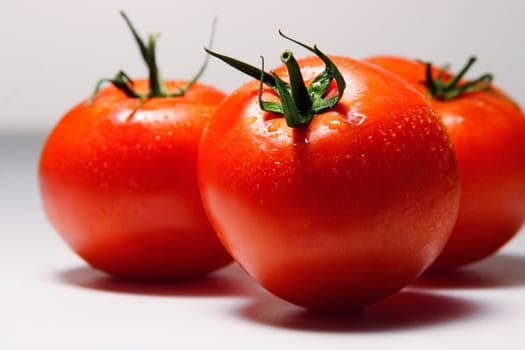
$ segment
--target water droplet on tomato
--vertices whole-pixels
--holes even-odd
[[[327,124],[329,129],[335,130],[339,130],[341,126],[341,122],[340,121],[336,119],[331,119],[333,120],[329,120]]]
[[[278,130],[279,128],[279,123],[273,120],[270,123],[270,124],[267,129],[269,133],[270,132],[274,132]]]
[[[293,145],[294,147],[298,147],[302,145],[309,144],[309,141],[307,137],[305,135],[303,138],[294,142]],[[289,136],[292,137],[292,135]]]
[[[369,161],[366,156],[365,154],[360,154],[360,161],[361,165],[366,166],[368,166],[369,165]]]
[[[366,116],[364,114],[350,110],[347,114],[345,118],[345,121],[350,124],[353,125],[357,126],[361,125],[365,122],[366,118]]]
[[[249,124],[253,123],[254,122],[257,120],[257,117],[253,116],[249,117],[248,117],[244,119],[244,123]]]

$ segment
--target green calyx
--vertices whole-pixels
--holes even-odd
[[[465,65],[460,72],[448,79],[448,76],[445,80],[446,73],[446,69],[439,69],[437,76],[433,79],[432,74],[432,63],[426,63],[425,80],[422,81],[433,98],[442,101],[447,101],[458,97],[465,93],[480,91],[486,91],[490,89],[493,78],[492,74],[485,74],[474,80],[460,83],[460,81],[476,60],[476,57],[470,57]]]
[[[336,105],[342,97],[346,84],[343,77],[333,61],[315,46],[311,47],[289,37],[278,31],[282,37],[295,43],[312,52],[320,58],[325,65],[325,70],[314,79],[309,86],[305,85],[299,66],[292,52],[285,50],[280,57],[287,69],[290,82],[285,82],[273,71],[269,73],[264,71],[264,58],[261,57],[262,69],[255,67],[231,57],[222,55],[205,48],[206,52],[248,75],[260,81],[258,98],[261,109],[265,111],[284,115],[287,125],[294,128],[306,127],[315,114],[328,110]],[[273,102],[263,101],[262,96],[263,84],[271,88],[280,98],[280,102]],[[330,97],[325,97],[331,81],[335,80],[337,88],[337,95]]]
[[[156,42],[159,34],[149,34],[147,43],[142,39],[125,13],[121,10],[120,14],[124,19],[132,33],[136,43],[139,47],[141,55],[148,69],[149,81],[149,91],[145,93],[138,92],[134,88],[134,82],[125,72],[121,70],[112,79],[106,78],[100,79],[96,85],[93,93],[87,103],[87,105],[91,104],[103,84],[108,82],[112,84],[118,89],[125,93],[129,97],[139,99],[139,105],[144,100],[150,98],[160,98],[182,96],[200,77],[203,73],[208,63],[208,56],[206,56],[204,62],[195,76],[182,87],[172,92],[165,91],[164,81],[162,78],[156,62]],[[211,46],[215,29],[215,21],[214,19],[209,45]]]

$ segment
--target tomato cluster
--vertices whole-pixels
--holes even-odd
[[[124,14],[150,72],[149,79],[133,80],[122,71],[112,79],[101,80],[92,98],[77,105],[62,118],[46,140],[40,160],[39,179],[43,204],[49,220],[73,250],[94,267],[120,277],[148,279],[184,278],[205,274],[235,260],[254,280],[276,295],[297,305],[320,310],[349,310],[370,304],[397,292],[429,269],[448,269],[478,260],[496,251],[518,231],[525,217],[525,119],[519,107],[492,85],[490,74],[470,83],[463,80],[465,69],[456,76],[421,62],[391,57],[376,57],[362,60],[326,55],[321,51],[279,33],[286,39],[311,52],[312,56],[296,60],[292,51],[281,54],[283,65],[269,72],[261,69],[209,50],[208,54],[255,78],[226,96],[216,89],[196,82],[203,69],[191,81],[163,81],[155,62],[155,36],[150,37],[147,46]],[[113,85],[98,90],[105,80]]]

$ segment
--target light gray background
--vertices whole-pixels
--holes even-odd
[[[121,8],[126,11],[142,34],[162,32],[158,47],[158,60],[166,78],[189,78],[197,69],[204,56],[202,47],[207,43],[213,16],[219,17],[214,49],[259,65],[259,55],[265,55],[268,68],[278,64],[278,58],[283,49],[290,48],[302,56],[307,53],[277,36],[278,28],[308,43],[316,43],[328,53],[362,58],[374,54],[394,54],[434,61],[438,64],[450,63],[457,71],[471,54],[480,57],[469,76],[474,77],[486,72],[495,73],[495,83],[506,91],[521,105],[525,105],[525,94],[522,87],[525,82],[525,24],[523,20],[525,2],[516,0],[446,0],[434,1],[426,0],[366,1],[304,0],[296,1],[274,0],[249,1],[229,0],[196,0],[186,1],[164,0],[97,0],[83,1],[61,0],[2,0],[0,15],[0,66],[2,71],[0,89],[0,132],[47,132],[70,107],[90,94],[97,78],[113,76],[121,67],[134,77],[143,76],[146,72],[130,33],[118,13]],[[202,81],[229,92],[248,78],[217,61],[212,61]]]

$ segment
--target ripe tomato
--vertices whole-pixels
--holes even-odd
[[[520,108],[501,92],[493,87],[487,90],[480,82],[472,87],[482,87],[481,91],[466,92],[446,100],[440,100],[438,96],[434,97],[421,81],[425,81],[426,67],[424,63],[396,57],[373,57],[366,60],[397,74],[429,97],[432,106],[446,126],[455,150],[460,177],[461,193],[459,215],[450,240],[432,268],[436,270],[448,269],[464,265],[489,256],[498,250],[518,232],[525,218],[525,118]],[[440,73],[445,83],[451,80],[453,74],[433,68],[431,73],[434,80]],[[458,86],[464,85],[465,81],[459,80]],[[474,62],[472,58],[466,69]]]
[[[225,99],[207,125],[201,140],[198,165],[200,187],[205,209],[222,242],[237,262],[261,285],[281,298],[308,308],[326,310],[354,309],[369,304],[394,293],[416,278],[432,263],[446,243],[457,213],[459,190],[454,156],[443,126],[429,108],[425,98],[404,81],[374,66],[344,57],[330,57],[348,86],[333,107],[314,114],[310,121],[299,127],[290,127],[281,115],[262,110],[258,98],[259,82],[253,81],[241,86]],[[297,60],[304,83],[309,84],[325,70],[323,60],[316,56]],[[279,101],[274,90],[264,87],[261,98],[267,101]],[[281,66],[270,77],[288,80],[290,74]],[[317,96],[333,97],[337,88],[332,80],[326,91]],[[253,68],[241,63],[239,69],[257,76]],[[267,82],[271,80],[268,73],[260,78]]]
[[[220,243],[208,221],[201,203],[196,174],[198,144],[205,124],[225,95],[213,87],[194,83],[183,95],[170,97],[149,96],[138,106],[138,98],[129,96],[116,86],[106,87],[97,94],[89,106],[83,101],[64,116],[49,135],[42,151],[39,167],[39,182],[44,209],[50,222],[72,248],[92,266],[118,276],[131,278],[152,279],[176,278],[199,275],[227,264],[231,259]],[[122,80],[130,90],[143,97],[151,86],[151,78],[133,81]],[[168,93],[179,90],[187,81],[160,81],[162,91]],[[118,78],[127,77],[120,72],[113,85],[118,85]]]

